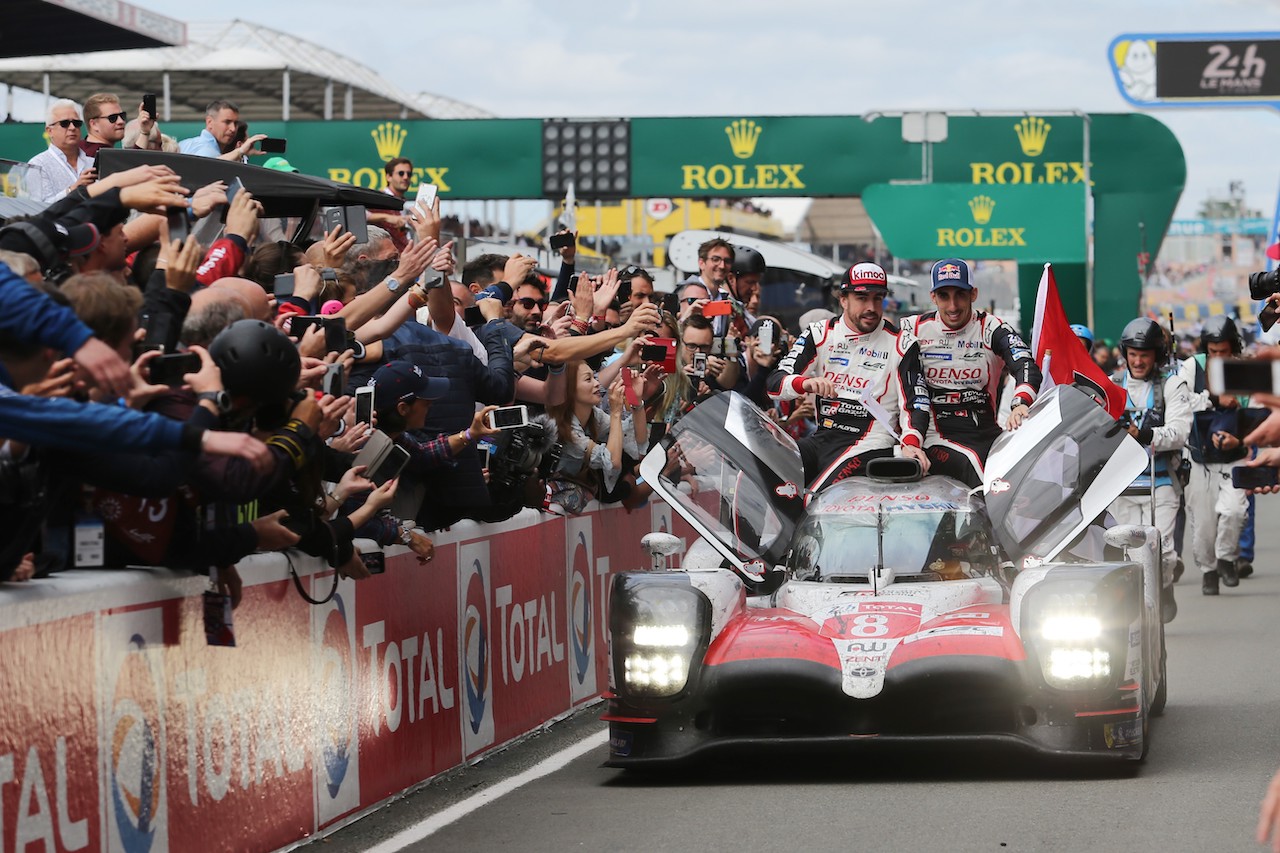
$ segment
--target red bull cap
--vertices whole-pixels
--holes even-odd
[[[967,290],[973,289],[969,265],[965,261],[954,258],[939,260],[933,266],[931,273],[931,290],[935,291],[945,287],[955,287]]]

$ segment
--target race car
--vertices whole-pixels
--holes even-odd
[[[807,495],[796,443],[749,401],[733,393],[716,395],[689,412],[642,461],[642,476],[699,534],[676,571],[662,568],[682,543],[667,534],[650,533],[643,544],[655,558],[654,570],[619,573],[613,580],[610,599],[609,767],[635,768],[690,760],[724,747],[988,742],[1051,757],[1139,761],[1147,752],[1150,718],[1163,710],[1166,694],[1158,532],[1152,527],[1100,527],[1107,506],[1147,465],[1147,453],[1079,390],[1062,385],[1041,395],[1022,427],[995,442],[980,496],[949,477],[922,476],[915,460],[885,459],[869,467],[871,472]]]

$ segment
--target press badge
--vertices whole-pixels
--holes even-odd
[[[232,600],[229,595],[217,591],[217,569],[211,569],[210,574],[211,588],[203,593],[203,617],[207,643],[211,646],[236,647],[234,631]]]
[[[77,517],[74,529],[74,567],[79,568],[98,568],[104,566],[104,548],[105,540],[104,525],[101,519],[90,515],[81,515]]]

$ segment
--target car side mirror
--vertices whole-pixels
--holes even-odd
[[[684,544],[680,538],[668,533],[652,532],[641,538],[641,547],[652,558],[652,571],[664,571],[666,567],[664,562],[668,556],[684,551]]]

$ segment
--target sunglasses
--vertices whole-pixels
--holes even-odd
[[[536,306],[544,310],[549,305],[549,299],[545,298],[541,299],[537,299],[530,297],[524,297],[513,300],[514,302],[519,303],[524,310],[531,310]]]
[[[119,121],[124,121],[126,118],[126,112],[119,112],[108,115],[97,116],[89,119],[90,121],[100,119],[104,119],[111,123],[115,123]]]
[[[686,305],[692,305],[701,300],[708,299],[708,296],[699,297],[695,296],[688,297],[684,297],[680,300]]]
[[[64,129],[73,126],[80,129],[84,122],[80,119],[64,119],[56,121],[49,125],[51,127],[56,125]]]

